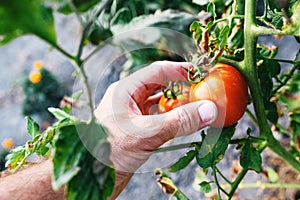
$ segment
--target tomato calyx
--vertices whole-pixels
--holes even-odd
[[[169,99],[178,97],[179,96],[182,94],[184,86],[188,86],[190,85],[186,82],[182,81],[171,81],[170,83],[169,81],[167,87],[162,87],[162,91],[164,96]]]
[[[158,104],[158,113],[164,113],[169,111],[175,108],[183,105],[189,103],[190,84],[188,82],[184,81],[171,81],[173,82],[168,82],[167,86],[162,88],[163,95],[161,97]]]
[[[183,66],[183,69],[187,71],[187,78],[190,83],[195,84],[196,84],[202,81],[208,76],[209,72],[206,68],[202,68],[195,66],[192,68],[184,68]]]

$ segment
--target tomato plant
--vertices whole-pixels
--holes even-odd
[[[222,63],[218,63],[213,67],[208,70],[208,74],[198,83],[192,85],[190,92],[190,101],[205,100],[210,100],[216,103],[218,110],[218,116],[215,122],[211,124],[214,127],[226,127],[235,124],[243,115],[246,109],[248,101],[248,93],[247,84],[242,74],[235,68],[227,64]]]

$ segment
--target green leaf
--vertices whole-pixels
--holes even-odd
[[[279,100],[285,105],[288,110],[288,111],[292,112],[297,110],[300,109],[300,73],[298,73],[294,75],[293,76],[288,82],[285,87],[285,91],[281,94],[280,95]]]
[[[94,24],[92,28],[90,30],[89,34],[87,35],[88,37],[88,39],[92,44],[97,45],[101,44],[104,41],[112,37],[112,31],[111,33],[110,29],[105,28],[101,25]]]
[[[280,10],[281,9],[279,5],[277,0],[267,0],[271,10]]]
[[[38,154],[37,155],[41,156],[45,156],[48,152],[49,151],[49,147],[45,146],[39,146],[41,147],[35,150],[37,151],[34,151]]]
[[[103,126],[97,123],[94,122],[89,124],[81,123],[76,124],[76,127],[78,134],[79,137],[86,148],[92,155],[96,155],[99,156],[98,154],[103,151],[106,152],[106,150],[101,148],[106,141],[107,137],[106,130]],[[107,152],[99,158],[97,159],[101,159],[101,161],[108,164],[109,163],[109,156],[108,158],[109,153]]]
[[[211,13],[212,16],[214,20],[215,20],[217,16],[216,13],[216,8],[214,3],[212,2],[214,1],[210,1],[208,5],[207,6],[207,12]]]
[[[41,0],[25,0],[21,1],[15,0],[2,0],[0,3],[0,16],[1,20],[0,25],[0,45],[3,45],[20,36],[26,34],[33,34],[37,36],[51,44],[56,44],[56,35],[55,31],[54,20],[51,8],[45,6]]]
[[[190,151],[185,154],[187,155],[185,155],[178,160],[178,161],[168,168],[169,173],[170,172],[174,172],[173,173],[178,171],[186,167],[194,158],[196,154],[196,151],[194,150],[190,150]]]
[[[292,134],[291,132],[292,137],[290,142],[291,146],[290,152],[291,151],[292,155],[293,154],[295,158],[298,158],[300,155],[300,110],[296,111],[290,115],[291,120],[290,123],[290,127]]]
[[[270,59],[275,58],[276,54],[277,56],[278,51],[278,47],[275,46],[271,47],[265,46],[267,45],[258,44],[257,47],[257,53],[258,51],[257,57],[261,59]]]
[[[260,66],[264,68],[261,71],[260,69],[260,73],[264,73],[268,74],[270,78],[277,76],[280,72],[281,68],[280,64],[276,61],[272,59],[264,58],[263,60],[263,64]]]
[[[115,14],[111,20],[111,23],[112,25],[117,24],[124,24],[128,23],[132,20],[131,11],[130,12],[129,8],[122,8],[118,10],[116,14]]]
[[[203,181],[198,185],[200,186],[200,190],[205,193],[209,193],[211,190],[211,188],[210,183],[212,182]]]
[[[219,39],[220,43],[219,44],[219,48],[221,49],[225,48],[225,47],[227,44],[228,37],[230,30],[229,26],[227,24],[221,31],[220,36],[219,34]]]
[[[39,125],[29,116],[24,117],[26,118],[27,122],[27,131],[29,135],[30,136],[32,137],[30,138],[34,138],[37,134],[39,130]]]
[[[285,24],[282,29],[285,34],[293,35],[298,36],[300,36],[300,1],[296,1],[292,7],[291,12],[292,14],[290,18],[290,23]]]
[[[83,91],[81,90],[78,91],[71,95],[71,99],[75,100],[75,101],[79,100],[82,95],[83,95]]]
[[[271,23],[272,23],[275,28],[281,30],[283,25],[283,17],[279,15],[275,15],[272,19]]]
[[[55,191],[67,183],[79,172],[80,168],[78,165],[82,156],[83,158],[87,152],[81,142],[77,134],[76,126],[72,123],[71,125],[62,127],[58,130],[57,137],[54,143],[54,152],[53,165],[54,163],[53,172],[53,179],[52,184]]]
[[[239,48],[243,47],[244,39],[244,35],[242,27],[241,29],[241,24],[237,24],[239,25],[235,25],[232,30],[230,35],[227,40],[228,42],[228,48],[231,50],[235,50]]]
[[[93,7],[94,6],[100,1],[97,0],[71,0],[72,4],[73,4],[77,11],[77,12],[81,13],[86,11]],[[65,14],[69,14],[74,13],[73,9],[70,6],[70,1],[68,0],[62,0],[59,6],[58,11],[61,13]]]
[[[80,162],[80,168],[83,169],[79,171],[77,175],[72,178],[69,182],[66,189],[67,193],[67,200],[89,200],[93,199],[106,200],[112,193],[115,180],[115,173],[114,169],[104,165],[95,159],[92,155],[88,153]]]
[[[268,178],[271,183],[274,183],[278,181],[279,180],[279,176],[278,175],[275,171],[275,170],[269,167],[268,169],[267,167],[267,172]]]
[[[247,140],[242,149],[240,157],[240,163],[242,167],[247,169],[254,170],[258,173],[261,171],[262,159],[260,154],[251,144],[248,140]]]
[[[19,146],[11,150],[7,156],[6,157],[7,162],[6,162],[5,166],[9,168],[10,170],[11,168],[13,172],[14,170],[12,169],[15,169],[23,160],[25,156],[25,148],[23,146]]]
[[[117,24],[112,26],[111,30],[114,35],[118,34],[118,35],[122,34],[122,37],[114,38],[115,44],[122,48],[127,49],[130,53],[128,60],[121,75],[124,76],[144,66],[148,63],[150,64],[156,60],[173,60],[182,61],[184,56],[193,49],[196,50],[195,42],[191,38],[186,36],[191,34],[188,29],[191,23],[196,19],[195,16],[188,13],[168,9],[162,11],[158,10],[153,14],[139,16],[134,18],[127,24]],[[141,33],[142,29],[148,37],[133,37],[137,33]],[[172,41],[178,41],[179,39],[183,41],[179,46],[177,42],[169,42]],[[129,31],[133,31],[134,34],[124,34]],[[153,30],[156,34],[151,34]],[[151,29],[150,33],[147,31]],[[144,31],[143,28],[147,28]]]
[[[57,119],[61,121],[62,120],[69,118],[69,119],[73,117],[72,116],[68,114],[64,111],[58,108],[55,108],[51,107],[47,109],[49,110],[49,112],[53,114]]]
[[[258,76],[259,78],[262,91],[262,95],[264,102],[265,110],[268,120],[274,124],[276,124],[279,117],[277,107],[275,103],[276,102],[271,102],[270,100],[274,94],[273,95],[272,89],[273,91],[273,78],[277,76],[280,72],[281,67],[279,63],[278,62],[268,58],[264,57],[264,56],[270,56],[270,52],[268,51],[264,48],[261,49],[264,49],[260,51],[260,55],[261,59],[262,57],[261,63],[258,67]],[[261,54],[265,54],[264,55],[263,57]]]
[[[193,34],[193,37],[197,43],[200,43],[202,39],[202,31],[203,33],[202,28],[203,24],[201,22],[195,21],[191,24],[190,29],[190,30]]]
[[[78,127],[81,127],[80,131],[87,130],[91,130],[94,128],[86,128],[91,125],[83,122],[78,122],[78,123],[65,126],[59,128],[57,137],[54,143],[53,174],[53,180],[52,184],[54,189],[59,189],[61,186],[66,185],[67,200],[74,200],[105,199],[112,194],[115,179],[115,171],[110,167],[100,162],[87,151],[79,136]],[[110,148],[110,144],[105,141],[100,141],[102,149],[106,149],[106,157],[109,157]],[[93,122],[92,126],[96,126]]]
[[[207,133],[203,141],[202,145],[200,149],[197,153],[196,155],[196,159],[200,167],[204,169],[206,169],[215,165],[220,161],[223,159],[226,150],[229,144],[230,140],[233,135],[235,130],[235,126],[233,126],[222,129],[211,128],[207,130]]]
[[[155,27],[166,28],[174,30],[185,33],[188,33],[188,28],[192,22],[196,19],[193,15],[175,10],[168,9],[163,11],[158,10],[153,14],[146,15],[142,15],[134,18],[127,24],[116,24],[111,27],[111,31],[112,31],[114,35],[119,33],[122,32],[136,30],[137,27],[141,28],[146,27]]]
[[[278,110],[276,105],[275,102],[265,102],[265,112],[267,116],[267,119],[274,124],[277,124],[277,122],[279,118]]]

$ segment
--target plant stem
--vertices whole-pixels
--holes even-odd
[[[248,169],[244,168],[243,168],[241,172],[237,177],[231,186],[231,189],[228,195],[228,199],[231,199],[239,185],[248,171]]]
[[[218,193],[219,197],[221,197],[220,193],[220,189],[225,195],[229,196],[229,194],[223,189],[219,183],[217,176],[217,171],[216,166],[213,166],[212,169],[212,171],[215,183],[216,183],[218,189]]]
[[[79,45],[76,58],[77,58],[77,62],[81,61],[82,63],[81,57],[84,45],[85,38],[94,22],[96,20],[103,10],[112,0],[107,0],[103,2],[102,2],[98,9],[94,15],[83,28],[83,29]]]
[[[244,30],[245,40],[245,58],[243,62],[242,71],[246,78],[248,83],[257,119],[261,137],[267,140],[267,146],[274,152],[292,166],[296,171],[300,172],[300,164],[274,137],[272,132],[268,124],[265,112],[264,103],[262,98],[262,94],[260,86],[258,81],[258,77],[256,68],[256,44],[258,35],[260,35],[255,32],[258,30],[255,19],[256,13],[256,0],[245,0],[245,26]]]
[[[300,184],[292,183],[263,183],[260,181],[255,182],[257,183],[240,183],[239,188],[240,189],[258,188],[266,189],[271,188],[277,188],[294,189],[300,189]],[[229,188],[232,186],[229,184],[222,184],[220,185],[224,188]]]
[[[256,36],[267,35],[283,35],[285,34],[281,31],[273,28],[269,28],[261,26],[255,26],[257,27],[253,27],[253,32],[254,32]]]
[[[293,167],[299,174],[300,172],[300,162],[296,160],[294,156],[283,147],[281,143],[272,136],[273,137],[269,137],[268,140],[267,146],[280,157]]]
[[[259,87],[257,71],[256,70],[256,47],[257,37],[252,30],[257,26],[256,24],[256,0],[245,0],[245,23],[244,32],[245,38],[244,36],[245,51],[244,60],[241,65],[240,69],[246,78],[249,86],[250,91],[253,101],[254,107],[257,117],[258,125],[261,132],[265,130],[270,130],[267,124],[266,116],[264,112],[264,105],[261,97],[262,95]],[[230,200],[241,182],[248,171],[248,169],[244,168],[241,172],[237,177],[231,186],[231,189],[228,195],[228,197]]]
[[[298,61],[288,60],[284,59],[272,58],[272,60],[279,62],[289,63],[292,64],[297,65],[298,63],[298,66],[300,62]]]
[[[59,45],[55,43],[51,43],[52,46],[61,53],[67,57],[71,60],[75,60],[76,59],[75,56],[72,55],[66,51]],[[48,42],[49,44],[49,41],[45,41]]]
[[[285,75],[285,77],[280,83],[273,91],[273,93],[275,93],[279,90],[285,85],[286,85],[288,81],[292,78],[292,76],[297,69],[300,69],[300,63],[296,63],[298,64],[294,64],[294,65],[289,72],[289,73]]]
[[[83,61],[84,62],[91,58],[92,56],[102,48],[104,47],[103,43],[100,44],[94,49],[84,58],[82,59]],[[105,42],[105,44],[111,44],[111,42]]]
[[[216,167],[215,168],[220,175],[227,183],[231,185],[233,183],[228,179],[227,179],[221,171]]]
[[[227,64],[228,64],[235,67],[240,70],[242,68],[242,64],[241,66],[240,62],[230,59],[231,58],[220,57],[220,62]]]
[[[78,66],[79,69],[82,75],[83,79],[83,84],[84,84],[87,95],[88,100],[88,104],[90,113],[90,117],[89,121],[90,123],[93,119],[94,121],[94,108],[93,104],[92,95],[91,89],[88,82],[88,77],[85,71],[83,66]]]
[[[230,144],[245,144],[245,142],[249,141],[250,139],[251,143],[260,143],[265,142],[265,139],[261,138],[251,137],[251,136],[247,138],[235,139],[230,140]]]
[[[177,150],[181,149],[194,147],[195,144],[197,144],[201,145],[203,143],[200,141],[197,142],[187,143],[175,145],[170,146],[166,147],[162,147],[155,150],[154,153],[159,153],[164,152]]]
[[[300,189],[300,184],[295,184],[297,183],[293,184],[279,183],[264,183],[258,182],[256,183],[248,183],[242,184],[241,183],[240,188],[293,188]]]
[[[247,80],[253,102],[259,128],[261,133],[263,137],[267,137],[266,135],[272,134],[270,130],[268,125],[263,101],[262,94],[258,80],[258,76],[256,66],[256,49],[257,35],[255,34],[255,30],[257,26],[255,17],[256,15],[256,0],[246,0],[245,5],[245,26],[244,30],[245,40],[244,39],[245,47],[245,54],[243,64],[241,69],[243,73]]]
[[[268,0],[264,0],[264,10],[263,19],[267,19],[267,12],[269,5]]]
[[[252,113],[247,107],[246,112],[250,118],[253,122],[253,123],[257,125],[257,120],[253,113]]]
[[[77,19],[81,25],[82,27],[84,24],[84,23],[80,15],[80,14],[77,9],[72,0],[68,0],[68,3],[73,12],[76,14]]]

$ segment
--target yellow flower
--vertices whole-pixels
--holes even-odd
[[[40,82],[42,78],[42,76],[40,72],[38,71],[32,71],[29,75],[29,79],[31,82],[35,84]]]
[[[2,145],[2,147],[9,150],[9,149],[13,148],[14,144],[13,140],[10,138],[6,138],[8,139],[3,140]]]
[[[38,70],[42,69],[43,65],[42,61],[38,61],[40,60],[36,61],[33,63],[33,68]]]

